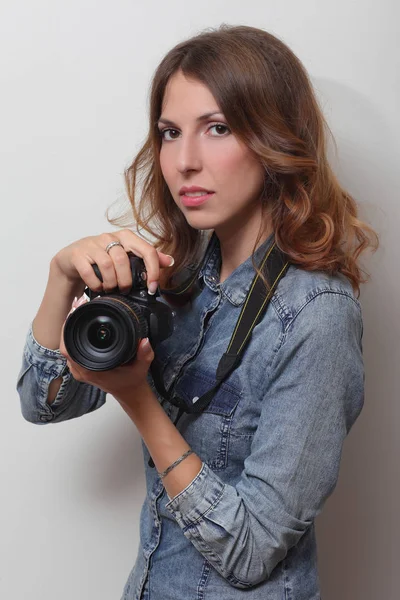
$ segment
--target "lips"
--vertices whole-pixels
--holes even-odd
[[[203,204],[210,198],[214,195],[214,191],[200,196],[188,196],[185,194],[181,195],[181,201],[184,206],[189,207],[194,207],[199,206]]]
[[[200,192],[213,193],[213,191],[207,189],[202,187],[197,186],[193,186],[187,187],[189,186],[184,186],[180,189],[179,193],[181,196],[184,195],[188,192],[190,193],[195,192]]]

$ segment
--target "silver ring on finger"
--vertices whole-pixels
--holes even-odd
[[[113,246],[121,246],[123,249],[123,245],[118,241],[113,241],[107,245],[105,249],[108,254],[110,250]]]

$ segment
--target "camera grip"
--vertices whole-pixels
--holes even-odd
[[[132,251],[128,251],[127,254],[129,258],[132,276],[132,288],[136,289],[138,288],[140,289],[145,288],[146,272],[144,260],[136,255]],[[91,299],[97,296],[101,295],[105,295],[105,292],[95,292],[91,290],[87,287],[85,290],[85,294]],[[95,273],[99,280],[103,283],[102,275],[97,263],[93,263],[92,267]],[[118,291],[118,288],[115,288],[115,291]],[[114,292],[113,289],[109,294]]]

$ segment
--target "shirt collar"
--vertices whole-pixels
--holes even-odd
[[[244,302],[256,272],[253,266],[251,256],[236,268],[222,284],[219,281],[221,262],[220,243],[215,233],[211,240],[203,261],[203,265],[199,271],[198,278],[203,278],[204,283],[212,290],[216,292],[220,290],[223,295],[235,306],[240,306]],[[265,254],[267,249],[273,241],[274,237],[273,232],[269,236],[256,251],[254,256],[257,266]]]

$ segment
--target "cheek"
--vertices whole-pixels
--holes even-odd
[[[226,177],[230,177],[236,174],[238,169],[242,170],[243,160],[243,153],[238,151],[237,147],[226,147],[223,149],[218,149],[218,151],[209,154],[208,158],[208,162],[211,167],[216,173]]]
[[[215,180],[227,187],[232,189],[236,189],[248,186],[249,182],[253,181],[256,188],[262,183],[264,174],[262,166],[252,156],[236,146],[232,148],[226,148],[224,152],[220,152],[209,156],[209,163],[210,167],[215,174]]]
[[[164,152],[161,149],[159,156],[160,167],[164,178],[168,185],[168,181],[172,178],[171,177],[173,171],[171,158],[168,157],[168,153]]]

